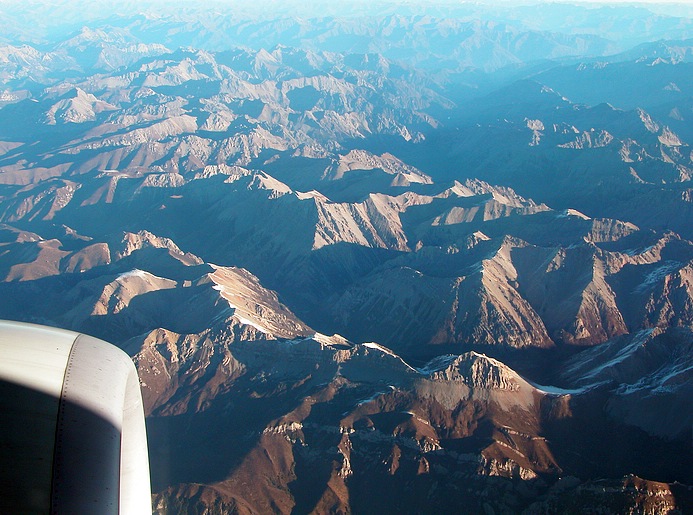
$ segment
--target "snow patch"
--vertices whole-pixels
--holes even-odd
[[[314,199],[326,202],[330,200],[327,197],[321,193],[315,190],[310,191],[306,192],[295,191],[294,194],[299,200],[307,200]]]
[[[647,340],[654,330],[654,328],[649,328],[640,331],[634,335],[632,341],[621,349],[619,351],[613,358],[591,370],[581,378],[586,379],[596,378],[600,373],[617,365],[623,362],[637,351],[641,346],[645,344]],[[574,370],[584,364],[584,361],[570,368]]]
[[[558,213],[557,212],[556,218],[566,218],[572,216],[580,218],[584,220],[588,220],[592,219],[588,216],[574,209],[567,209]]]
[[[224,294],[228,295],[232,295],[233,293],[228,292],[227,288],[222,285],[216,284],[213,287],[213,289],[221,292],[222,296],[227,302],[229,306],[233,311],[233,316],[239,323],[250,326],[261,332],[265,334],[270,334],[270,331],[251,320],[240,315],[239,308],[230,301]]]
[[[567,395],[578,395],[590,390],[595,386],[592,385],[580,388],[570,389],[566,389],[554,386],[548,385],[540,385],[524,379],[534,388],[538,391],[545,394],[550,395],[562,396]]]
[[[457,355],[449,354],[445,355],[439,356],[430,361],[422,367],[416,369],[420,374],[425,375],[430,375],[433,373],[443,370],[452,364],[458,357]]]
[[[632,293],[643,293],[649,289],[653,288],[656,284],[660,282],[668,275],[674,272],[683,265],[682,263],[675,261],[667,261],[661,266],[660,266],[646,276],[643,282],[634,289]]]
[[[686,376],[690,375],[693,370],[693,365],[686,363],[677,363],[671,366],[666,366],[662,368],[655,373],[641,378],[636,382],[632,384],[621,384],[615,392],[621,395],[629,395],[641,391],[645,391],[648,395],[653,394],[663,394],[675,392],[685,381]],[[666,384],[670,382],[674,384]]]
[[[153,277],[152,275],[145,271],[138,269],[133,269],[133,270],[120,274],[117,278],[117,280],[121,280],[129,278],[134,277],[145,279],[148,277]]]
[[[269,332],[268,330],[262,327],[256,323],[235,313],[234,312],[234,317],[242,324],[251,326],[263,333],[268,334]]]
[[[375,400],[381,396],[391,392],[389,391],[380,391],[375,393],[369,397],[358,402],[356,406],[361,406],[365,404],[369,403]]]
[[[363,346],[373,349],[378,350],[386,354],[399,358],[399,356],[398,356],[390,350],[376,343],[372,342],[367,342],[369,343],[363,343]]]

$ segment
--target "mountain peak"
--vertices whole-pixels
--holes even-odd
[[[447,363],[440,363],[446,367],[433,372],[430,376],[432,380],[444,381],[461,382],[472,388],[496,390],[518,391],[521,387],[529,385],[516,372],[501,362],[495,359],[474,351],[457,356]]]
[[[214,284],[213,288],[218,291],[223,299],[225,299],[233,313],[233,317],[243,324],[249,325],[270,337],[293,338],[315,334],[315,332],[297,318],[287,307],[280,303],[276,293],[261,286],[259,280],[248,271],[240,268],[211,265],[214,271],[207,276]]]

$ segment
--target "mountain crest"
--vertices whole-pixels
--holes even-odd
[[[472,388],[495,390],[517,391],[523,386],[529,385],[520,376],[509,367],[499,361],[477,352],[472,351],[455,357],[444,369],[432,372],[430,376],[432,380],[443,381],[461,382]]]

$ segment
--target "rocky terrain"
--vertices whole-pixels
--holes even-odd
[[[284,7],[259,22],[243,9],[216,16],[198,5],[162,13],[152,3],[137,14],[67,15],[39,24],[17,21],[0,36],[0,317],[64,327],[104,338],[127,350],[138,367],[147,416],[156,513],[684,513],[693,509],[690,401],[693,397],[693,135],[691,97],[692,21],[684,5],[675,13],[643,8],[519,7],[502,11],[475,6],[394,9],[376,2],[359,17],[332,12],[298,18]],[[0,6],[7,19],[20,20],[12,3]]]

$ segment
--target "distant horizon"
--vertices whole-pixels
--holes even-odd
[[[208,10],[222,8],[234,8],[238,14],[263,12],[261,14],[270,16],[298,8],[304,10],[300,13],[311,17],[315,14],[331,16],[337,11],[344,15],[353,14],[347,6],[367,6],[377,8],[404,8],[424,11],[428,8],[448,8],[452,9],[468,7],[491,8],[517,7],[544,5],[556,5],[594,7],[609,6],[625,7],[629,6],[655,9],[657,13],[673,16],[693,17],[693,4],[687,1],[657,0],[456,0],[356,0],[256,0],[251,3],[241,0],[136,0],[0,0],[0,8],[21,8],[30,12],[32,7],[65,9],[65,14],[73,14],[77,11],[86,16],[102,10],[113,12],[145,11],[152,8],[182,6],[195,9]],[[319,7],[319,13],[314,12]]]
[[[145,0],[96,0],[92,1],[80,0],[75,1],[65,0],[0,0],[0,6],[13,4],[24,5],[38,4],[48,6],[70,5],[74,6],[82,3],[97,6],[117,5],[121,6],[130,4],[137,5],[148,5],[197,4],[203,6],[217,6],[222,5],[231,6],[235,4],[246,7],[256,6],[260,4],[274,4],[285,5],[298,4],[302,5],[311,4],[315,5],[323,3],[327,5],[365,3],[372,5],[382,4],[391,5],[415,5],[422,8],[426,5],[452,6],[473,5],[481,5],[492,6],[502,4],[510,4],[515,6],[545,4],[564,4],[568,5],[589,4],[601,5],[622,4],[639,6],[646,5],[685,7],[692,7],[690,1],[680,0],[542,0],[428,0],[423,2],[418,0],[289,0],[257,0],[251,5],[242,0]]]
[[[593,35],[612,41],[620,47],[613,51],[622,51],[639,43],[658,40],[662,35],[642,26],[640,31],[630,32],[606,19],[615,16],[641,19],[651,15],[662,20],[669,18],[672,23],[680,27],[679,39],[690,39],[693,35],[689,28],[693,19],[693,4],[663,0],[479,0],[471,1],[433,0],[422,2],[414,0],[300,0],[256,0],[250,3],[239,0],[211,0],[204,2],[197,0],[93,0],[50,0],[0,0],[0,13],[5,23],[0,41],[7,43],[45,42],[60,35],[77,32],[83,27],[118,25],[120,19],[139,17],[185,21],[197,19],[213,26],[223,23],[244,21],[263,23],[281,19],[373,20],[389,16],[409,18],[426,17],[435,20],[456,20],[460,22],[469,22],[478,20],[517,24],[527,30]],[[598,23],[590,13],[604,9],[604,19]]]

